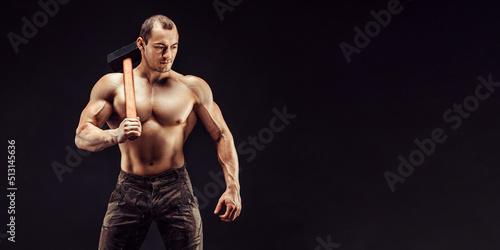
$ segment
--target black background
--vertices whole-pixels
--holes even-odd
[[[492,92],[455,131],[443,118],[444,112],[474,94],[479,75],[500,82],[498,64],[500,25],[499,4],[495,1],[461,1],[401,0],[402,12],[392,17],[390,22],[348,64],[338,44],[345,42],[354,46],[355,26],[362,28],[374,19],[369,11],[387,9],[388,1],[270,1],[244,0],[220,19],[211,1],[70,1],[59,9],[27,44],[20,44],[16,54],[7,37],[9,31],[21,35],[22,17],[32,18],[41,8],[36,1],[7,0],[1,8],[2,77],[0,135],[6,158],[8,139],[16,140],[16,244],[1,238],[0,249],[96,249],[103,217],[119,171],[119,149],[114,147],[86,156],[59,181],[52,166],[56,162],[66,165],[67,147],[75,150],[74,133],[93,84],[103,75],[110,72],[105,55],[137,39],[141,23],[150,15],[161,13],[176,21],[180,35],[179,53],[172,68],[181,73],[199,76],[208,82],[238,145],[268,126],[275,109],[297,115],[250,162],[240,151],[242,215],[232,223],[223,223],[212,212],[223,189],[202,210],[205,249],[335,249],[320,246],[322,241],[340,244],[341,249],[500,249],[499,153],[499,92]],[[204,188],[214,182],[208,174],[220,172],[214,144],[199,123],[185,145],[186,159],[194,187],[206,195]],[[429,138],[434,128],[443,128],[447,137],[403,183],[397,183],[395,193],[391,191],[383,175],[387,170],[398,174],[399,154],[406,158],[417,147],[413,140]],[[0,225],[7,225],[7,158],[0,173]],[[154,226],[141,249],[164,249]],[[8,229],[0,226],[0,237]]]

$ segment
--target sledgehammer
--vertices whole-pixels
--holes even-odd
[[[124,90],[125,94],[126,116],[128,118],[137,118],[137,113],[136,108],[134,87],[133,68],[133,64],[138,64],[141,60],[141,53],[136,44],[136,42],[134,42],[121,48],[112,53],[108,54],[107,61],[113,71],[117,72],[123,69]],[[138,137],[130,137],[129,140],[133,140]]]

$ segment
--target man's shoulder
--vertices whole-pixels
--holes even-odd
[[[123,74],[121,73],[108,73],[100,78],[94,86],[92,90],[92,92],[101,97],[103,97],[106,99],[110,98],[118,87],[123,84]]]
[[[95,87],[99,88],[103,88],[107,89],[110,88],[115,89],[119,86],[123,84],[123,74],[121,73],[109,73],[101,77],[95,85]]]
[[[179,74],[179,76],[177,78],[180,82],[184,84],[188,87],[202,87],[207,86],[208,88],[208,83],[200,77],[192,75],[185,75]]]
[[[121,73],[109,73],[101,77],[97,83],[97,84],[108,85],[118,85],[123,83],[123,74]]]
[[[193,75],[181,75],[179,74],[178,80],[192,91],[194,95],[198,98],[198,100],[203,102],[203,101],[207,100],[207,98],[211,100],[212,93],[210,88],[207,82],[201,78]]]

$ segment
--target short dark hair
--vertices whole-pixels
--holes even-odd
[[[145,20],[141,27],[140,33],[139,36],[142,37],[145,42],[146,45],[148,41],[148,40],[151,36],[151,31],[157,24],[165,30],[171,30],[175,27],[176,27],[175,23],[169,18],[163,15],[157,14],[159,15],[154,15]]]

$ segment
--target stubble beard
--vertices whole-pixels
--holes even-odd
[[[160,60],[159,64],[161,65],[158,66],[156,71],[160,73],[165,73],[170,71],[172,66],[172,61],[168,61],[168,60],[164,62],[169,62],[169,65],[167,65],[164,67],[161,66],[162,64]]]
[[[157,69],[156,71],[160,73],[165,73],[170,71],[171,69],[171,67],[168,67],[163,69],[161,68]]]

